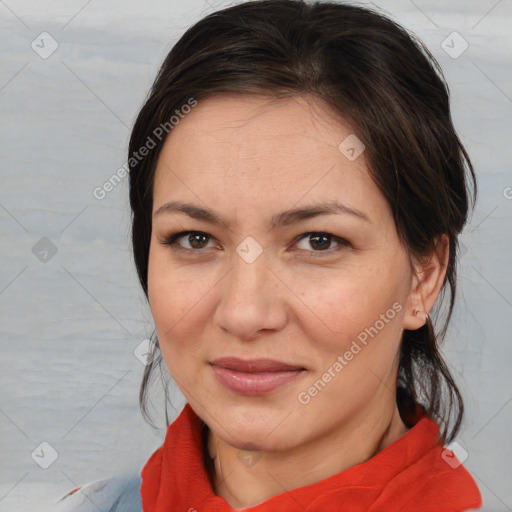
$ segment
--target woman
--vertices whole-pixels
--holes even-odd
[[[445,444],[455,438],[463,416],[462,398],[437,348],[445,332],[455,299],[457,242],[476,191],[473,166],[452,125],[447,88],[437,63],[420,41],[385,16],[361,7],[325,2],[307,4],[296,0],[264,0],[243,3],[211,14],[188,30],[169,53],[135,122],[129,145],[130,199],[133,215],[132,238],[136,268],[154,317],[156,334],[140,391],[144,415],[147,387],[155,370],[166,366],[188,403],[169,428],[164,443],[143,466],[140,493],[143,511],[371,511],[460,511],[481,507],[481,494],[472,478]],[[120,510],[114,501],[141,483],[137,478],[131,485],[107,484],[112,501],[106,510]],[[450,292],[447,310],[438,307],[446,291]],[[431,314],[441,325],[437,333]]]

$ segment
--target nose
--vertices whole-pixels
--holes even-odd
[[[214,316],[214,321],[217,327],[240,340],[249,341],[258,338],[264,332],[281,330],[286,324],[288,317],[288,302],[287,297],[290,293],[271,266],[264,250],[254,261],[246,259],[238,254],[233,254],[231,269],[222,281],[219,291],[220,297]]]

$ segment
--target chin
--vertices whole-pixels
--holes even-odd
[[[262,402],[257,404],[249,402],[238,404],[221,403],[216,407],[206,409],[211,420],[205,420],[212,430],[225,442],[236,449],[260,451],[279,451],[293,447],[297,442],[298,437],[297,428],[297,414],[292,413],[292,408],[271,406]],[[293,431],[293,436],[289,433]]]
[[[225,437],[225,431],[215,432],[225,443],[238,450],[261,452],[279,452],[291,449],[297,445],[297,440],[295,436],[291,437],[289,432],[276,436],[271,441],[268,437],[268,430],[259,431],[249,430],[245,433],[238,433],[233,437]]]

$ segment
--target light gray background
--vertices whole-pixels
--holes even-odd
[[[151,318],[134,272],[129,243],[129,214],[126,179],[100,201],[91,194],[125,163],[129,130],[161,62],[172,45],[192,22],[229,2],[112,0],[39,0],[0,0],[0,112],[1,176],[0,199],[0,337],[1,341],[0,434],[0,512],[39,509],[79,484],[131,470],[138,471],[162,441],[164,430],[154,431],[141,420],[137,400],[143,366],[132,351],[152,332]],[[512,114],[512,1],[380,0],[374,3],[422,38],[443,67],[451,89],[454,123],[472,158],[479,176],[480,194],[477,207],[463,238],[459,301],[444,350],[466,398],[466,418],[458,441],[470,454],[465,463],[483,492],[486,512],[512,510],[512,384],[511,369],[512,286],[511,259],[512,175],[510,171]],[[43,30],[51,34],[60,46],[51,56],[43,60],[30,46]],[[59,456],[46,470],[35,463],[30,454],[45,440]],[[51,240],[58,252],[42,262],[32,249],[43,236]],[[464,42],[449,35],[455,30],[470,46],[458,58],[447,55],[442,46],[444,40],[457,51]],[[173,415],[181,409],[184,400],[176,391]],[[51,456],[51,449],[44,448],[38,460]]]

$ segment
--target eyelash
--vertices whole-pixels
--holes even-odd
[[[173,251],[189,253],[197,253],[204,252],[209,248],[195,249],[190,249],[180,246],[176,241],[187,235],[205,235],[208,239],[209,242],[213,237],[205,232],[188,230],[190,231],[180,231],[165,238],[161,243],[166,246],[170,246]],[[351,245],[348,241],[342,238],[326,232],[308,232],[300,235],[294,240],[294,244],[311,235],[329,238],[333,241],[339,243],[339,247],[333,251],[329,249],[325,250],[309,251],[300,249],[300,251],[310,252],[312,257],[322,257],[327,255],[331,255],[339,250],[343,247],[350,247]]]

